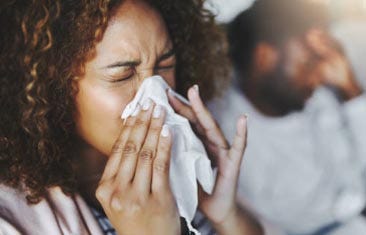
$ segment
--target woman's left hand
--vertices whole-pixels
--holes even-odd
[[[176,112],[185,117],[190,121],[193,127],[203,142],[209,154],[211,159],[218,167],[218,173],[213,193],[210,195],[199,189],[199,208],[213,224],[220,224],[229,219],[238,216],[238,210],[235,199],[236,197],[238,176],[242,159],[246,145],[246,137],[247,133],[246,122],[246,116],[241,116],[237,122],[237,131],[231,147],[229,145],[220,129],[208,110],[203,103],[199,95],[199,90],[197,84],[188,90],[188,96],[191,106],[185,104],[175,97],[173,93],[168,92],[169,101]]]

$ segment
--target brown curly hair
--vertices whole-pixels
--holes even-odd
[[[60,186],[66,194],[72,194],[76,189],[75,167],[73,161],[76,139],[75,124],[73,118],[75,110],[74,98],[77,91],[74,77],[83,72],[83,65],[93,51],[96,44],[102,37],[112,10],[124,1],[110,0],[79,0],[75,1],[57,0],[33,0],[27,1],[13,0],[0,4],[0,32],[2,36],[0,40],[0,104],[2,109],[0,113],[0,182],[15,187],[21,187],[26,190],[28,203],[36,203],[44,196],[48,187]],[[175,48],[177,61],[176,76],[177,89],[182,95],[194,82],[203,87],[202,96],[206,101],[224,87],[228,76],[228,61],[226,57],[226,46],[223,35],[214,23],[214,16],[208,11],[203,9],[203,0],[146,0],[159,11],[165,21]]]

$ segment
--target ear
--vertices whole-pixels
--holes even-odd
[[[259,75],[263,75],[273,71],[277,65],[279,60],[279,50],[277,49],[273,46],[268,43],[264,42],[259,42],[254,51],[254,71]]]

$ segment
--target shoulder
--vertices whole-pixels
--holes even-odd
[[[0,217],[0,234],[5,235],[19,235],[21,234],[19,230],[16,228],[10,223],[6,220]]]
[[[89,208],[80,196],[76,195],[73,197],[65,195],[59,187],[54,187],[49,189],[46,197],[36,204],[28,204],[24,190],[12,188],[8,186],[0,184],[0,222],[4,222],[5,225],[0,224],[0,229],[4,230],[6,226],[10,225],[18,230],[23,234],[31,235],[36,234],[62,234],[87,234],[88,227],[95,234],[101,234],[100,229]],[[63,230],[67,227],[67,232]]]
[[[18,215],[22,213],[20,208],[28,207],[25,198],[25,193],[18,189],[13,188],[0,183],[0,230],[1,234],[22,234],[19,232],[21,223],[18,219]]]
[[[2,213],[3,209],[6,208],[10,208],[19,206],[19,203],[23,204],[24,203],[26,204],[25,194],[23,190],[15,188],[2,184],[0,184],[0,206],[1,210],[0,213]]]

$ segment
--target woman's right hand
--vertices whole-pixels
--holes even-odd
[[[132,235],[151,234],[168,235],[180,234],[180,222],[177,207],[169,183],[170,150],[172,142],[172,138],[167,126],[163,126],[165,113],[160,106],[156,106],[150,101],[145,103],[139,112],[126,119],[119,137],[115,143],[96,192],[96,196],[103,208],[107,216],[119,235],[127,234]]]

